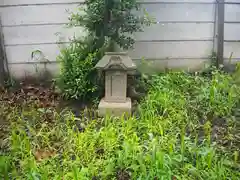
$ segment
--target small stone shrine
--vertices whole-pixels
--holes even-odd
[[[107,113],[109,115],[120,116],[124,114],[126,115],[130,115],[131,113],[132,104],[131,103],[131,99],[127,97],[127,74],[131,71],[132,71],[136,70],[136,66],[126,52],[106,52],[104,57],[97,63],[96,68],[99,70],[103,71],[105,74],[105,97],[101,99],[101,100],[98,107],[99,109],[99,115],[104,117]]]

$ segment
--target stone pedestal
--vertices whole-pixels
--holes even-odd
[[[131,99],[129,98],[127,98],[125,102],[107,102],[103,97],[100,102],[98,107],[99,111],[99,116],[104,116],[108,114],[109,115],[120,116],[124,115],[129,116],[131,115],[132,107]]]

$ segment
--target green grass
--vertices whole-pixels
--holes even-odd
[[[130,179],[139,180],[163,180],[182,179],[186,180],[227,179],[235,180],[240,179],[239,145],[240,141],[240,123],[238,116],[240,87],[232,76],[215,70],[210,78],[197,75],[191,75],[184,73],[168,73],[164,75],[153,76],[149,82],[149,90],[147,96],[139,103],[137,115],[127,119],[107,117],[103,119],[79,119],[67,110],[59,113],[52,109],[45,110],[36,108],[32,106],[12,107],[8,109],[7,117],[11,124],[11,131],[6,141],[8,145],[2,154],[0,161],[0,173],[5,178],[42,180],[57,179],[70,180],[74,179],[87,180],[109,179],[126,180]],[[39,156],[45,154],[47,155],[40,160]]]

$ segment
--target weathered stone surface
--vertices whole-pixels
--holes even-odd
[[[136,65],[134,64],[132,60],[128,55],[127,53],[123,52],[106,52],[103,58],[99,61],[95,67],[98,69],[102,70],[111,69],[122,69],[131,71],[136,69]]]
[[[126,101],[127,91],[127,73],[123,71],[117,70],[119,71],[106,71],[105,76],[106,76],[105,81],[105,101],[110,102],[124,102]]]
[[[104,97],[100,102],[98,107],[99,111],[99,116],[103,116],[108,115],[113,116],[111,115],[121,117],[123,115],[129,116],[131,115],[132,107],[131,99],[130,98],[126,98],[126,101],[121,103],[108,102],[104,100]]]

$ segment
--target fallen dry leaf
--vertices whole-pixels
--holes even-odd
[[[55,154],[56,156],[56,151],[52,150],[48,150],[40,149],[38,150],[34,153],[34,155],[35,157],[38,162],[39,162],[46,159],[53,157]]]

